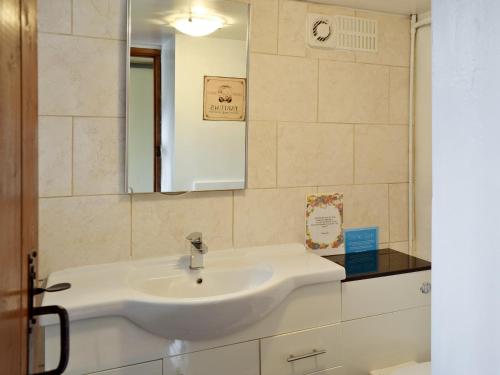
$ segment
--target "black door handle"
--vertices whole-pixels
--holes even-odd
[[[70,283],[60,283],[51,286],[47,288],[40,288],[38,287],[33,289],[33,294],[36,295],[46,292],[50,293],[63,291],[68,289],[72,287]]]
[[[60,322],[60,356],[59,363],[56,369],[35,374],[33,375],[60,375],[64,372],[67,367],[69,359],[69,353],[70,349],[69,340],[69,319],[67,311],[62,307],[54,305],[50,306],[34,307],[32,311],[32,317],[37,316],[57,314],[59,318]]]

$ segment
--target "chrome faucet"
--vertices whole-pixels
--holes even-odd
[[[208,247],[203,243],[202,238],[202,232],[194,232],[187,236],[186,238],[190,243],[191,258],[190,259],[190,269],[194,270],[198,270],[204,268],[203,261],[204,260],[203,255],[208,252]]]

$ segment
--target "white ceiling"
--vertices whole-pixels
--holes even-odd
[[[431,0],[304,0],[308,2],[329,4],[361,9],[373,10],[377,11],[402,14],[415,14],[430,11],[431,7]]]

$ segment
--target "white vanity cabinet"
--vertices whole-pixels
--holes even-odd
[[[92,373],[87,375],[203,375],[260,375],[259,356],[259,340],[252,341],[183,355],[163,358],[163,360],[159,360]]]
[[[155,361],[129,366],[114,369],[93,373],[88,375],[163,375],[162,366],[162,360]]]
[[[163,360],[164,364],[164,375],[198,375],[202,374],[227,375],[259,375],[260,371],[259,366],[259,342],[256,340],[244,343],[231,345],[219,348],[177,356],[166,358]]]
[[[341,281],[345,276],[345,270],[339,265],[321,258],[305,250],[303,244],[285,244],[244,249],[233,249],[211,252],[206,255],[206,268],[194,271],[189,268],[189,257],[173,256],[83,267],[55,272],[49,276],[48,285],[64,282],[71,283],[72,288],[56,295],[45,294],[43,305],[60,305],[67,309],[70,319],[70,356],[65,375],[85,375],[124,368],[158,360],[163,362],[163,373],[175,375],[260,375],[259,345],[261,339],[338,324],[341,320]],[[48,369],[58,367],[60,334],[58,317],[48,316],[39,320],[45,331],[45,365]],[[318,370],[328,369],[322,366]]]
[[[175,312],[175,306],[163,306],[176,298],[159,299],[132,288],[130,281],[119,279],[125,275],[132,275],[140,280],[154,280],[156,270],[160,270],[163,278],[174,277],[181,280],[187,292],[194,293],[200,285],[214,285],[208,283],[198,284],[189,273],[176,275],[178,258],[94,266],[51,274],[50,285],[65,281],[72,283],[72,289],[57,296],[45,296],[44,303],[67,306],[71,318],[70,350],[71,354],[65,375],[366,375],[372,370],[410,361],[428,361],[430,356],[430,270],[430,265],[400,253],[384,251],[375,271],[359,276],[348,273],[338,264],[304,252],[302,245],[276,247],[238,251],[237,255],[231,251],[217,252],[203,275],[221,288],[226,287],[223,276],[230,272],[231,279],[248,276],[233,269],[249,270],[248,264],[254,264],[249,275],[267,275],[264,271],[271,269],[275,278],[244,291],[191,299],[189,307],[181,298],[177,298],[179,307],[197,314],[183,316],[173,323],[164,318],[165,313]],[[45,331],[45,366],[54,369],[58,364],[60,332],[57,320],[42,321]],[[181,324],[185,332],[199,334],[199,338],[170,338],[164,333],[165,322],[173,327]],[[393,275],[393,268],[410,267],[410,272]],[[154,321],[144,323],[144,317],[133,315],[138,311]],[[267,313],[266,304],[280,302]],[[202,336],[205,328],[214,329],[210,335]],[[117,302],[124,296],[131,300],[124,304]],[[230,325],[235,321],[241,325],[236,329]],[[238,321],[239,316],[255,319]],[[264,258],[268,268],[261,266]],[[220,329],[213,328],[214,320]],[[365,254],[361,258],[374,258]]]
[[[410,361],[424,362],[430,360],[430,345],[431,295],[430,291],[431,271],[414,272],[355,281],[342,282],[342,337],[344,357],[343,362],[344,375],[367,375],[371,370],[383,368]]]

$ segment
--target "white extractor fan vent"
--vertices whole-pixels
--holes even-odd
[[[307,29],[309,46],[314,47],[339,49],[357,51],[377,52],[377,29],[378,25],[376,20],[344,16],[333,16],[318,14],[309,14]]]

